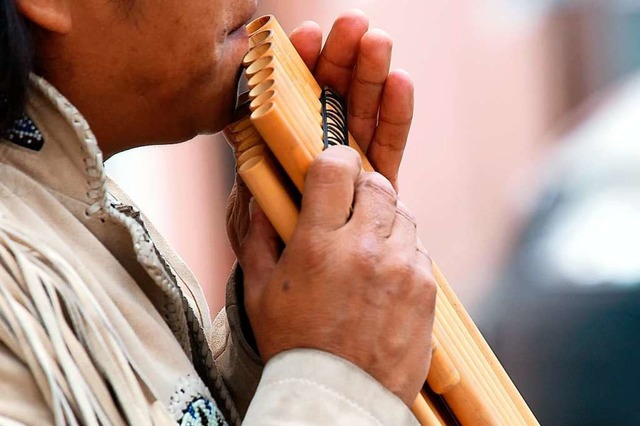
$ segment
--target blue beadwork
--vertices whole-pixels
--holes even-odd
[[[4,133],[1,137],[7,140],[18,145],[38,152],[44,146],[44,138],[34,122],[26,114],[22,114],[19,118],[15,120],[13,126]]]
[[[193,400],[187,407],[180,421],[180,426],[228,426],[222,414],[217,407],[211,400],[201,397]]]

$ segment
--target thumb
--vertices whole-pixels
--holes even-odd
[[[250,223],[248,232],[245,239],[240,243],[240,252],[239,261],[244,273],[246,290],[248,294],[254,290],[258,290],[267,283],[278,261],[281,243],[278,234],[256,201],[252,198],[249,204]]]

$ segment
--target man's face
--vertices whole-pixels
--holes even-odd
[[[121,138],[140,139],[121,143],[166,142],[185,139],[197,133],[219,131],[230,119],[234,107],[239,66],[248,46],[244,25],[254,12],[258,0],[69,0],[73,28],[68,34],[53,36],[40,33],[38,63],[42,71],[87,117],[99,137],[114,131],[107,126],[122,126]],[[118,122],[109,124],[105,116],[119,117]]]

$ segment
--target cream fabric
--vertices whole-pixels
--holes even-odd
[[[27,111],[45,137],[42,151],[31,151],[5,141],[0,143],[0,424],[121,424],[154,425],[175,424],[193,398],[214,399],[230,424],[237,424],[248,409],[247,425],[278,424],[414,424],[414,419],[404,404],[363,371],[341,359],[319,351],[292,350],[280,355],[264,367],[242,334],[241,307],[234,298],[239,270],[230,278],[228,305],[212,322],[203,294],[192,274],[121,190],[105,176],[100,150],[85,120],[72,105],[45,81],[34,76]]]

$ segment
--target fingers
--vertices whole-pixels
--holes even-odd
[[[370,232],[379,237],[386,239],[391,234],[396,214],[396,205],[397,201],[396,192],[388,180],[378,173],[362,173],[358,178],[355,188],[355,197],[351,222],[360,229]]]
[[[307,174],[299,221],[299,227],[319,227],[329,231],[338,229],[346,223],[350,215],[354,193],[354,185],[361,170],[361,160],[359,154],[353,149],[342,146],[336,146],[323,151],[312,163]]]
[[[305,21],[290,34],[290,40],[311,72],[315,70],[322,46],[322,31],[319,25],[312,21]]]
[[[355,71],[350,89],[349,100],[349,127],[352,134],[364,152],[366,152],[373,136],[378,122],[378,114],[384,86],[388,76],[390,67],[393,43],[389,35],[381,30],[374,29],[367,32],[362,38],[360,45],[360,50]]]
[[[267,218],[253,198],[249,206],[251,222],[247,235],[240,245],[240,256],[238,256],[239,261],[244,273],[246,282],[258,287],[265,283],[264,277],[269,277],[276,266],[279,257],[280,247],[280,241],[277,233]]]
[[[334,24],[331,30],[316,66],[316,78],[321,87],[327,84],[343,96],[347,95],[353,74],[353,70],[357,60],[361,39],[367,31],[369,23],[365,15],[360,10],[350,10],[340,15]]]
[[[414,102],[414,86],[413,81],[409,74],[404,71],[395,71],[388,75],[382,94],[378,125],[368,150],[368,157],[375,169],[389,179],[397,190],[397,184],[398,170],[406,144],[413,116]]]
[[[251,198],[251,193],[242,179],[236,174],[235,182],[227,202],[226,219],[226,223],[227,233],[234,253],[239,256],[240,244],[246,237],[249,227],[250,220],[249,215],[249,202]]]

